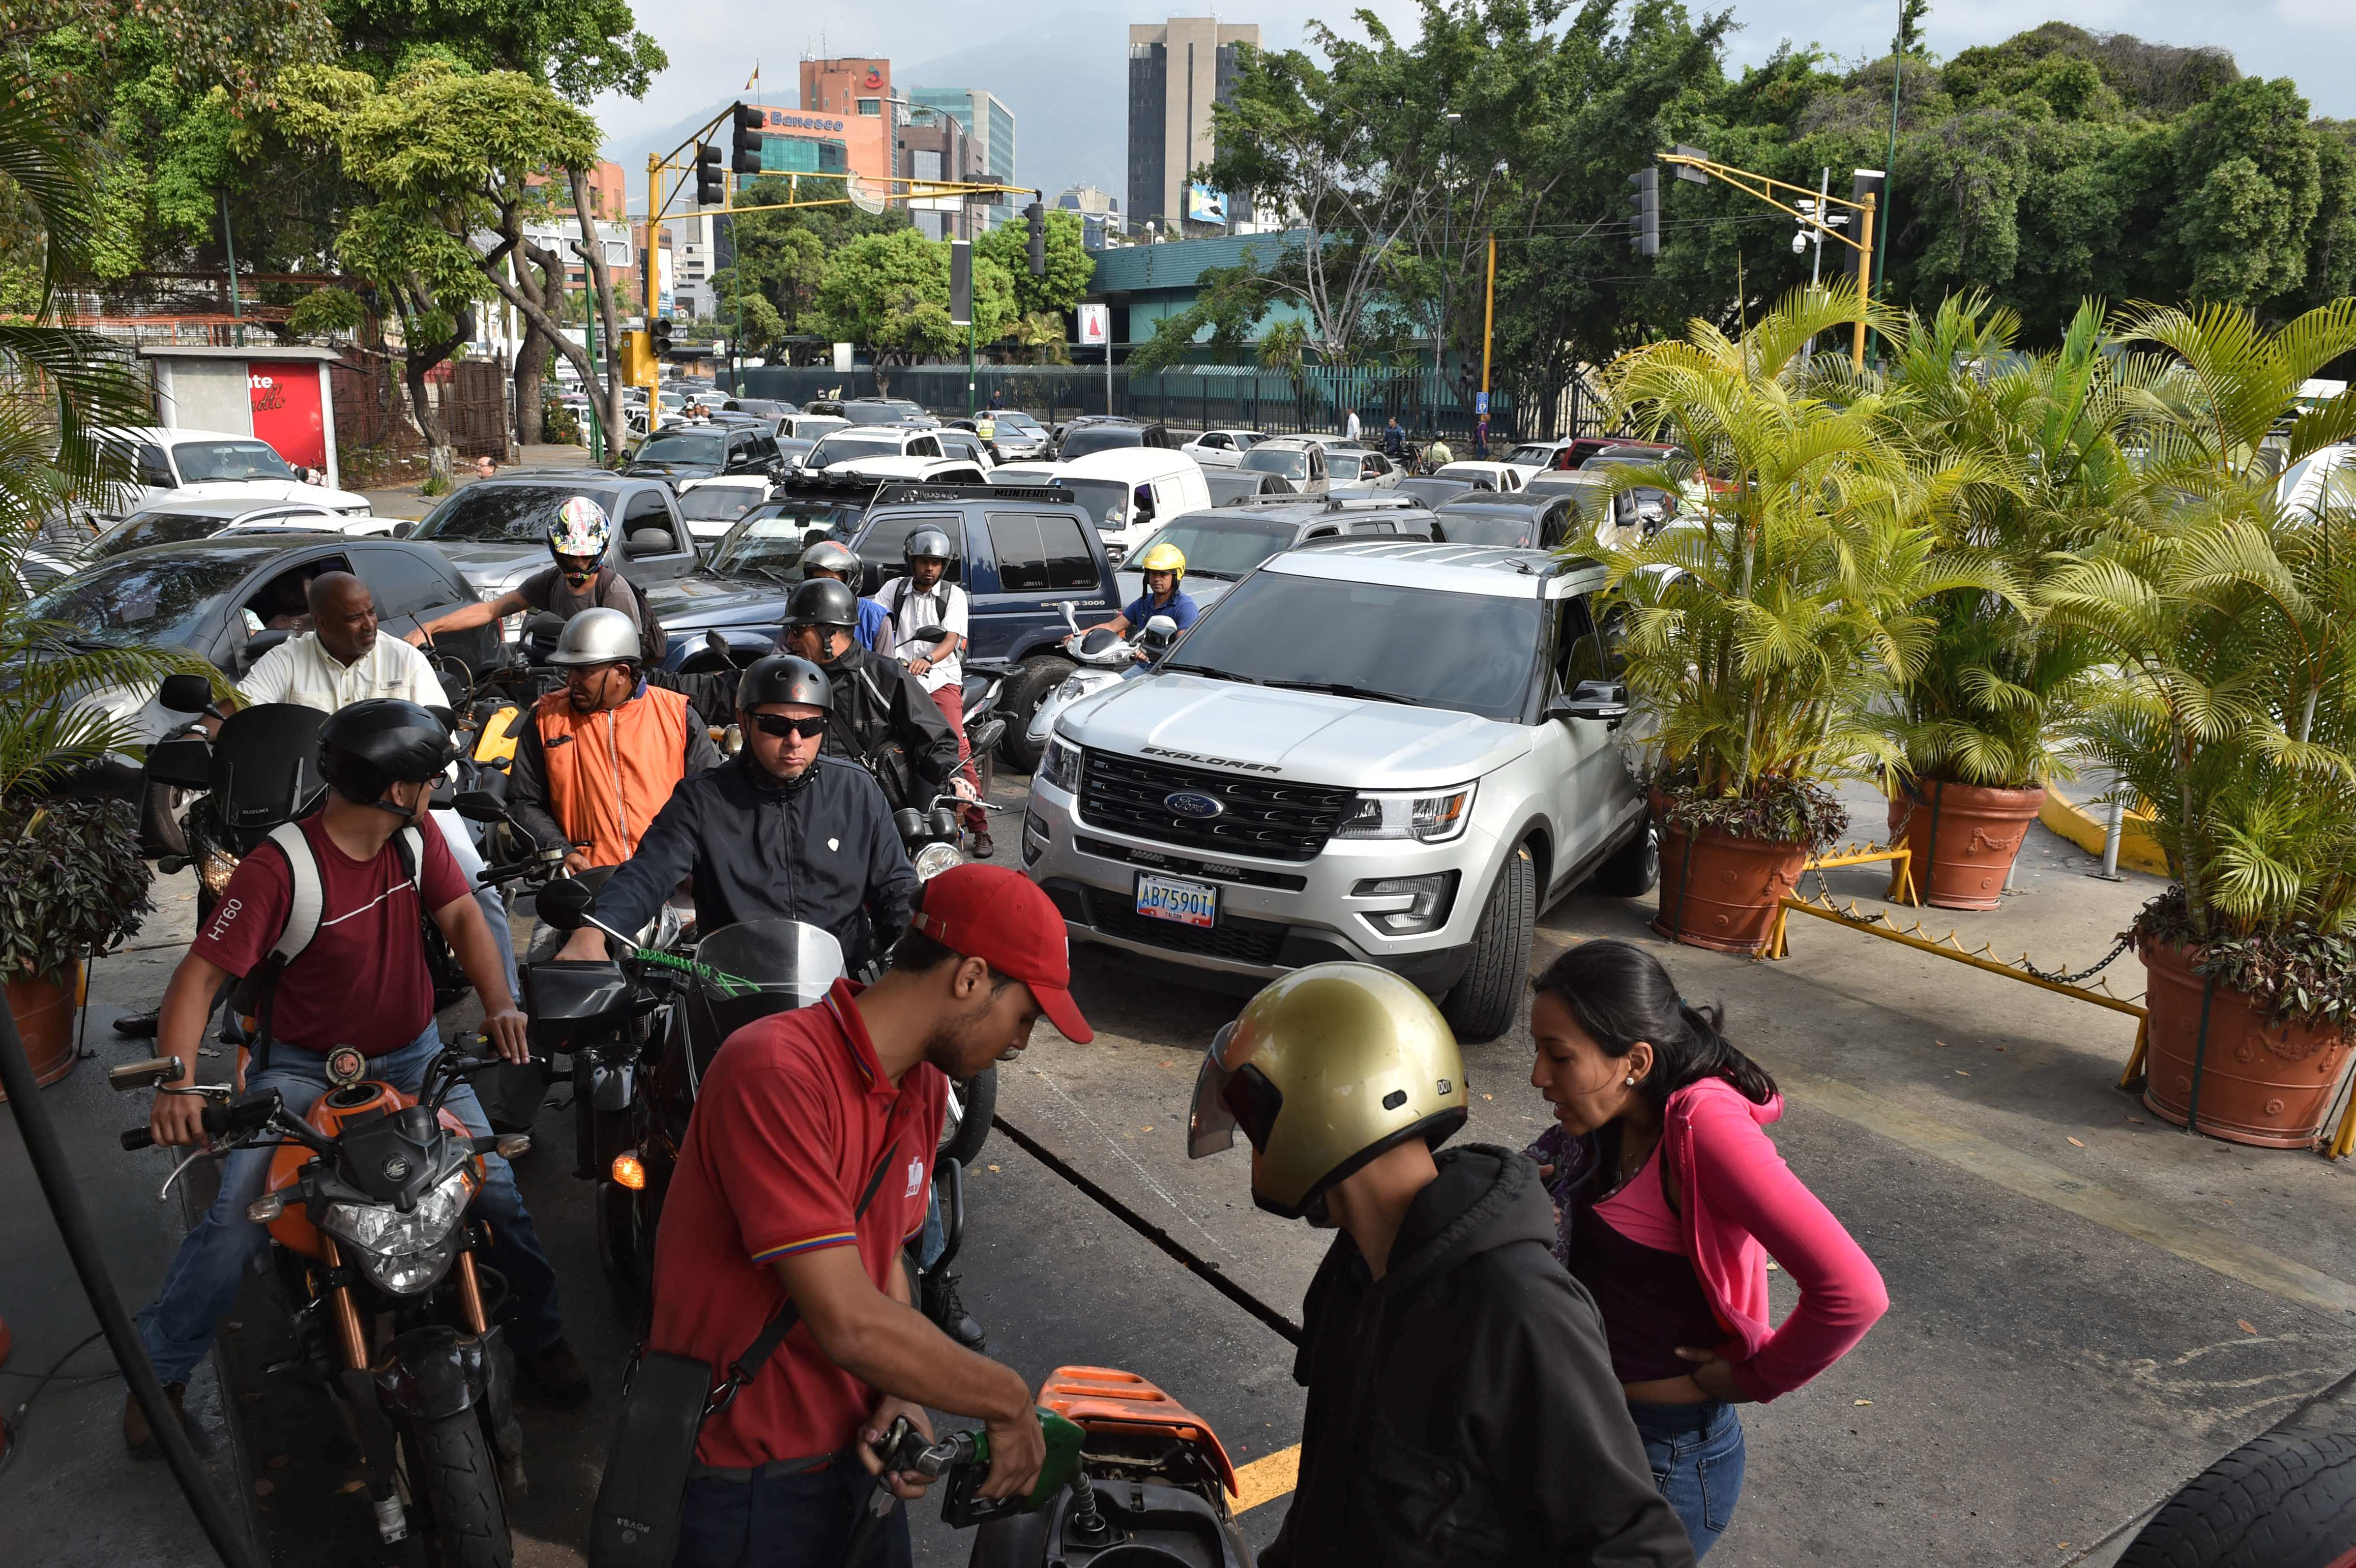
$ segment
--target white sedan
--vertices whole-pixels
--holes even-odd
[[[1505,494],[1516,493],[1524,490],[1526,482],[1523,471],[1512,463],[1468,460],[1449,463],[1436,471],[1434,477],[1458,481],[1472,488],[1493,490]]]
[[[1182,444],[1181,450],[1194,457],[1198,464],[1207,466],[1236,467],[1242,453],[1266,438],[1262,432],[1236,429],[1208,430],[1194,440]]]

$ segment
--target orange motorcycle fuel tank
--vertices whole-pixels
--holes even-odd
[[[277,1218],[268,1222],[269,1232],[277,1243],[305,1256],[324,1261],[322,1240],[296,1191],[302,1168],[317,1157],[310,1149],[291,1141],[283,1143],[273,1156],[265,1190],[289,1192],[288,1202]],[[313,1127],[330,1138],[338,1137],[348,1125],[375,1119],[414,1105],[417,1099],[382,1082],[370,1080],[339,1083],[321,1095],[305,1119]],[[458,1118],[445,1109],[437,1114],[440,1125],[457,1138],[473,1136]],[[473,1161],[475,1183],[480,1185],[483,1168],[478,1157]]]

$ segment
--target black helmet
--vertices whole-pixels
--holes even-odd
[[[856,596],[847,583],[822,578],[805,581],[796,588],[788,601],[786,618],[787,625],[815,625],[853,629],[859,621]]]
[[[739,710],[749,713],[766,704],[799,704],[831,712],[831,686],[825,670],[809,661],[791,655],[773,654],[761,658],[746,668],[738,682],[737,698]]]
[[[919,559],[932,559],[953,562],[958,558],[946,531],[930,525],[917,528],[908,537],[904,546],[904,561],[912,566]]]
[[[423,706],[396,699],[373,699],[352,703],[330,715],[320,731],[319,770],[321,777],[340,795],[357,804],[374,805],[405,816],[411,813],[383,798],[391,782],[428,782],[441,775],[454,756],[449,730]]]

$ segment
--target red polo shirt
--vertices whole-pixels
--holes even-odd
[[[650,1349],[706,1360],[721,1378],[786,1299],[777,1259],[830,1246],[855,1246],[868,1276],[883,1291],[904,1243],[923,1227],[929,1171],[945,1117],[947,1078],[920,1062],[895,1087],[883,1073],[853,1000],[859,988],[840,980],[822,1003],[748,1024],[723,1044],[701,1084],[659,1227]],[[696,1455],[701,1464],[733,1469],[835,1453],[851,1447],[876,1393],[827,1360],[805,1327],[797,1326],[755,1380],[702,1426]],[[853,1223],[857,1202],[888,1147],[893,1157],[864,1216]]]

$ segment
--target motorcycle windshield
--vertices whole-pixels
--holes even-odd
[[[831,934],[817,927],[786,919],[744,922],[716,931],[698,944],[691,1016],[695,1019],[706,1051],[713,1050],[736,1029],[768,1015],[816,1004],[847,971],[840,944]]]
[[[214,813],[230,831],[238,854],[249,853],[273,827],[306,813],[323,789],[316,767],[319,732],[328,716],[320,710],[296,704],[273,703],[241,709],[223,722],[212,747],[210,768]]]

